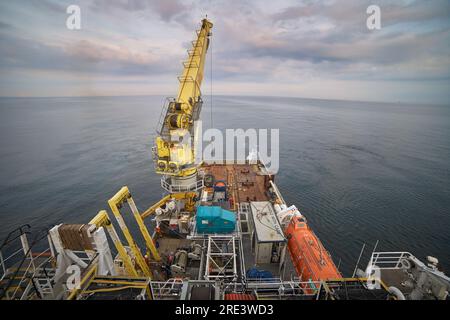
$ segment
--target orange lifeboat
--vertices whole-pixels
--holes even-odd
[[[292,261],[298,275],[302,281],[316,281],[343,278],[332,260],[331,256],[314,233],[309,227],[304,216],[294,216],[287,227],[285,233],[288,239],[288,246]]]

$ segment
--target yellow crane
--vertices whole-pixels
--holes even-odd
[[[202,181],[197,179],[197,164],[195,160],[194,134],[194,122],[198,120],[202,105],[201,91],[200,89],[203,79],[205,62],[213,23],[203,18],[201,27],[197,32],[197,38],[192,43],[192,47],[188,52],[188,58],[183,64],[184,68],[182,74],[178,79],[180,83],[177,97],[167,101],[163,108],[157,130],[156,142],[153,151],[156,168],[156,172],[163,175],[162,181],[162,187],[170,193],[196,191],[203,186]]]
[[[197,32],[197,37],[188,53],[188,59],[184,62],[182,75],[178,78],[180,83],[177,97],[167,101],[162,111],[157,131],[156,144],[153,150],[156,166],[156,172],[163,175],[162,186],[169,194],[142,213],[140,213],[127,186],[122,187],[108,202],[122,232],[126,238],[131,255],[127,251],[116,232],[106,211],[100,211],[96,217],[89,222],[99,227],[105,227],[114,243],[128,275],[132,277],[144,276],[149,278],[153,277],[152,270],[148,262],[150,258],[157,263],[162,261],[153,239],[144,223],[144,219],[153,215],[158,208],[173,200],[183,202],[185,211],[192,211],[194,207],[197,193],[203,186],[203,180],[197,178],[197,165],[195,161],[194,134],[194,122],[198,120],[203,102],[200,89],[203,78],[205,61],[211,33],[212,23],[203,18],[201,28]],[[145,241],[147,254],[144,256],[130,232],[120,211],[124,204],[128,204]],[[131,260],[131,256],[135,259],[136,264]],[[74,291],[72,297],[76,295],[78,291]]]

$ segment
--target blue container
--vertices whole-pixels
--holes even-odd
[[[234,232],[236,224],[236,217],[235,213],[224,209],[218,206],[198,206],[197,208],[196,219],[197,233],[229,233]]]
[[[272,273],[270,271],[260,270],[259,270],[255,268],[250,268],[246,273],[246,277],[249,279],[272,279],[274,278]]]

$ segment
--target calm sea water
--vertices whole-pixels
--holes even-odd
[[[389,104],[284,98],[240,97],[214,97],[213,126],[219,128],[280,128],[280,170],[276,180],[285,198],[291,204],[295,204],[308,219],[311,225],[346,275],[351,274],[363,242],[370,248],[380,239],[379,250],[408,250],[420,258],[430,255],[438,256],[446,272],[450,271],[450,107],[443,106]],[[0,233],[1,239],[12,229],[24,223],[40,228],[62,222],[85,223],[101,209],[107,208],[107,201],[122,185],[128,185],[138,206],[143,209],[160,199],[159,177],[154,173],[151,155],[155,127],[164,97],[145,97],[45,98],[0,98],[0,128],[1,138],[0,167]],[[204,125],[209,126],[210,109],[207,100],[203,110]],[[128,222],[131,228],[137,230],[130,215]]]

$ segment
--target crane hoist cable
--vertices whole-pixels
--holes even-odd
[[[212,42],[212,38],[210,38],[209,51],[210,49],[210,110],[210,124],[211,130],[213,127],[213,61]]]

